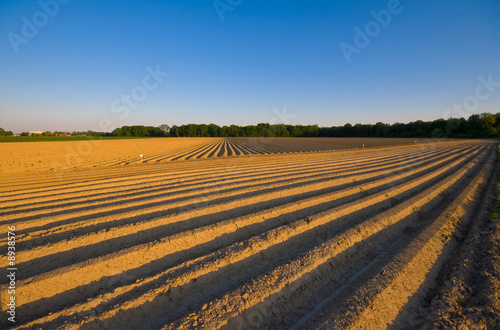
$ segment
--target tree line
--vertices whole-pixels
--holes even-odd
[[[358,124],[352,125],[348,123],[343,126],[321,127],[317,125],[291,125],[262,123],[255,125],[241,126],[233,125],[220,127],[214,124],[190,124],[179,126],[171,126],[169,135],[175,137],[396,137],[419,138],[495,138],[500,137],[500,114],[483,113],[479,115],[475,114],[466,119],[462,118],[439,119],[432,121],[424,121],[420,120],[408,123],[387,124],[380,122],[373,124]]]
[[[92,131],[80,132],[71,132],[72,136],[104,137],[108,136],[117,137],[243,137],[391,137],[424,138],[500,138],[500,114],[483,113],[471,115],[468,119],[462,118],[439,119],[432,121],[424,121],[420,120],[408,123],[387,124],[380,122],[373,124],[346,124],[342,126],[322,127],[315,125],[293,125],[260,123],[256,125],[240,126],[236,125],[224,126],[219,126],[215,124],[191,124],[176,126],[160,125],[160,127],[136,125],[117,128],[110,132],[96,132]],[[0,129],[0,137],[12,136],[12,132]],[[45,132],[44,136],[58,135],[64,132]],[[64,133],[67,137],[70,133]]]
[[[13,136],[13,132],[11,131],[6,131],[2,128],[0,128],[0,137],[8,137]]]
[[[136,126],[124,126],[120,128],[117,128],[109,135],[119,137],[163,137],[168,136],[168,132],[163,130],[159,127],[134,125]],[[161,126],[166,126],[165,124]]]

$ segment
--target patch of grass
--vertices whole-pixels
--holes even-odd
[[[500,141],[498,142],[497,143],[497,163],[500,163]]]
[[[496,181],[494,185],[493,192],[493,199],[489,204],[487,208],[488,216],[488,220],[490,224],[495,225],[492,229],[492,233],[494,238],[497,242],[500,242],[500,182],[500,142],[497,146],[497,164]]]
[[[494,329],[498,326],[500,325],[497,319],[495,318],[492,318],[488,319],[487,323],[488,327],[490,327]]]
[[[496,203],[495,201],[489,205],[488,208],[488,214],[491,220],[492,219],[498,219],[499,217],[499,210],[498,203]]]
[[[493,189],[493,199],[489,205],[488,204],[487,210],[489,217],[489,221],[491,222],[498,221],[500,212],[500,156],[500,142],[497,146],[497,165],[496,182]]]
[[[82,136],[60,137],[24,137],[18,136],[20,137],[0,137],[0,143],[5,142],[42,142],[65,141],[71,141],[94,140],[111,140],[132,139],[143,139],[160,138],[158,137],[102,137]]]
[[[495,225],[495,228],[493,230],[493,236],[496,241],[500,242],[500,223],[497,222]]]

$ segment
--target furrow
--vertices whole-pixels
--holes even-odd
[[[406,154],[408,158],[412,155],[418,155],[424,151],[418,150],[413,150],[404,154],[396,152],[384,153],[380,157],[376,157],[376,155],[370,154],[368,157],[373,160],[379,158],[381,159],[393,156],[397,157],[401,157]],[[16,196],[17,195],[30,194],[30,197],[38,192],[41,194],[47,194],[51,189],[42,188],[37,190],[29,189],[31,190],[24,190],[21,192],[14,194],[14,195],[10,193],[6,196],[5,193],[0,193],[0,196],[6,197]],[[357,160],[361,161],[366,158],[366,156],[360,157],[359,156],[355,157],[352,156],[347,159],[344,157],[340,159],[337,159],[331,163],[339,163],[339,164],[343,161]],[[105,172],[109,175],[116,173],[117,175],[121,172],[127,173],[132,171],[128,170],[122,169],[118,170],[118,172],[115,170]],[[108,179],[102,181],[113,182],[122,179],[116,178],[118,179]],[[164,169],[164,165],[157,170],[152,172],[160,172]],[[434,152],[434,150],[426,150],[424,153]],[[85,184],[89,185],[93,185],[93,180]],[[245,167],[247,160],[241,165]],[[178,168],[185,168],[186,166],[185,164]],[[259,158],[259,161],[263,161],[265,164],[264,159]],[[171,166],[168,166],[169,169],[176,169]],[[59,187],[55,189],[61,190],[61,188]],[[46,197],[52,197],[50,194]],[[64,192],[64,188],[62,191],[57,192]],[[75,178],[72,176],[73,180]]]
[[[93,255],[105,254],[110,245],[116,249],[146,242],[156,237],[161,238],[162,233],[171,231],[172,229],[165,230],[161,229],[174,221],[167,218],[154,220],[113,228],[105,232],[96,232],[66,241],[66,239],[58,243],[49,245],[45,244],[41,247],[20,252],[18,256],[21,260],[29,260],[29,255],[36,255],[37,259],[34,263],[46,264],[37,260],[48,255],[56,253],[60,256],[64,251],[85,247],[85,253]],[[300,205],[309,208],[320,205],[329,208],[341,201],[346,202],[351,195],[355,198],[361,197],[371,190],[381,189],[388,183],[418,175],[441,164],[451,162],[447,159],[442,159],[440,163],[426,165],[408,172],[404,168],[394,175],[382,174],[364,181],[363,188],[359,187],[359,182],[353,187],[331,192],[332,188],[328,187],[316,190],[319,194],[306,199],[301,199]],[[209,225],[204,228],[223,234],[230,233],[235,223],[239,229],[243,224],[238,223],[226,220],[216,225]],[[296,202],[281,205],[281,211],[293,217],[293,210],[299,206]],[[64,261],[61,257],[58,258],[57,264],[62,265],[75,259],[68,254],[68,261]],[[24,269],[30,269],[31,265],[25,262]],[[260,214],[254,221],[262,221]],[[455,160],[450,166],[455,165],[459,160]],[[44,267],[38,267],[37,271],[42,271]],[[290,195],[290,199],[300,200]],[[112,244],[105,242],[108,240],[113,240]],[[200,232],[204,227],[195,229]],[[190,236],[190,230],[186,235]],[[254,224],[250,222],[245,225]],[[371,183],[371,179],[376,180]],[[54,263],[55,259],[50,261]]]
[[[93,187],[92,192],[92,197],[82,196],[82,190],[75,194],[78,198],[71,199],[64,203],[60,200],[54,201],[57,207],[66,212],[72,210],[71,206],[75,204],[75,208],[84,209],[96,204],[102,205],[102,200],[111,203],[123,202],[129,200],[125,197],[133,196],[135,200],[146,197],[154,197],[159,192],[167,193],[188,189],[190,181],[185,179],[187,177],[172,178],[170,176],[162,181],[158,180],[152,184],[150,176],[147,187],[131,187],[132,182],[127,182],[124,186],[130,188],[126,190],[110,191],[108,190],[106,194],[100,193],[96,193],[97,187]],[[240,173],[239,169],[234,176],[228,175],[232,172],[227,171],[223,172],[224,176],[223,181],[213,172],[211,176],[220,183],[228,180],[236,177],[250,179],[257,179],[277,177],[280,173],[290,174],[285,171],[295,168],[290,166],[274,171],[275,175],[269,176],[267,172],[261,173],[266,170]],[[38,203],[29,208],[21,208],[23,205],[17,207],[4,207],[4,212],[0,212],[1,215],[7,216],[14,213],[17,219],[27,215],[22,212],[30,212],[30,215],[41,214],[50,207],[52,212],[57,210],[52,207],[52,203]],[[203,188],[214,182],[214,179],[204,180],[199,180],[199,174],[192,179],[193,185],[196,184],[196,188]],[[302,174],[312,173],[313,169],[321,168],[325,173],[328,168],[325,162],[313,164]],[[176,182],[180,178],[184,179],[182,186],[178,185],[164,187],[169,182]],[[358,173],[360,169],[365,169],[378,163],[365,163],[358,167]],[[341,169],[349,169],[352,167],[334,167],[329,170],[338,169],[340,174]],[[395,162],[385,162],[388,168]],[[10,218],[5,216],[4,221]],[[141,178],[140,183],[145,179]],[[419,159],[424,159],[427,157],[422,157]],[[139,192],[137,188],[142,188]],[[34,200],[30,205],[34,204]]]
[[[358,284],[358,288],[341,304],[335,302],[335,307],[331,305],[326,308],[327,313],[330,317],[317,318],[314,324],[320,327],[337,328],[370,329],[391,326],[406,327],[417,327],[408,316],[412,308],[418,308],[418,301],[422,299],[442,266],[456,245],[454,235],[458,229],[467,225],[475,215],[475,211],[493,172],[495,153],[491,152],[488,160],[483,167],[460,192],[458,196],[427,226],[404,248],[399,248],[389,260],[381,266],[381,272],[371,273]],[[351,311],[348,318],[336,319],[333,315],[337,315],[348,309]],[[396,317],[407,321],[403,324],[395,324]]]
[[[19,303],[22,304],[37,300],[43,297],[47,297],[48,289],[52,295],[62,292],[70,288],[85,285],[104,276],[110,276],[118,274],[123,270],[119,265],[127,264],[129,270],[141,265],[149,260],[161,258],[169,254],[169,242],[164,241],[160,243],[152,244],[139,248],[124,254],[123,252],[104,258],[98,258],[79,265],[75,265],[58,270],[49,274],[22,281],[20,286],[21,290],[25,290],[30,293],[29,298],[25,295],[19,294],[28,300]],[[383,202],[382,205],[386,205],[385,199],[389,199],[401,194],[413,194],[410,190],[424,184],[427,186],[432,184],[434,180],[429,180],[428,175],[416,178],[408,183],[403,184],[398,188],[394,187],[370,196],[364,198],[364,202],[358,201],[350,203],[328,211],[326,216],[315,218],[311,221],[302,221],[302,232],[310,230],[312,226],[318,226],[323,225],[332,221],[332,217],[337,218],[348,215],[360,207],[366,207]],[[444,169],[444,173],[450,174],[451,171],[453,177],[458,177],[466,172],[471,167],[471,163],[456,172],[456,168]],[[75,279],[74,272],[83,272],[89,275],[84,278]],[[435,192],[429,192],[425,195],[429,196],[440,192],[440,184],[437,183]],[[296,231],[298,227],[294,228],[286,225],[284,230],[285,232]],[[275,235],[267,234],[265,236],[269,239]],[[446,183],[441,185],[450,184],[448,179]],[[101,265],[107,265],[106,269]],[[444,176],[442,172],[439,176]]]
[[[199,325],[203,324],[206,328],[216,328],[226,325],[229,320],[237,317],[247,310],[264,301],[265,298],[284,290],[287,285],[301,279],[305,275],[356,244],[361,242],[380,231],[396,223],[404,218],[414,214],[414,208],[429,207],[434,206],[441,201],[440,195],[460,179],[466,179],[466,175],[475,168],[479,168],[479,162],[472,161],[466,166],[418,195],[418,199],[414,197],[400,209],[396,208],[390,209],[387,215],[376,216],[340,234],[311,250],[264,273],[245,281],[243,285],[238,286],[232,290],[223,292],[221,296],[212,300],[204,307],[195,311],[196,318],[190,315],[173,322],[164,328],[186,329],[193,326],[194,322]],[[386,305],[382,303],[376,305],[382,308]],[[161,319],[159,323],[165,323],[167,319]],[[429,204],[434,198],[439,198],[433,203]],[[380,314],[372,313],[375,318]],[[400,280],[404,282],[404,276]],[[225,306],[231,306],[230,310]],[[482,158],[486,157],[483,152]],[[363,324],[358,322],[357,326]]]
[[[408,166],[411,170],[412,166],[415,166],[419,164],[412,165],[407,165],[407,167],[396,167],[393,169],[387,169],[384,171],[377,171],[376,169],[368,172],[362,172],[358,173],[352,172],[349,176],[345,176],[332,181],[332,179],[327,177],[326,180],[322,179],[321,178],[323,175],[319,174],[315,174],[309,177],[308,177],[303,174],[295,175],[302,178],[310,180],[316,177],[320,178],[319,180],[320,181],[316,180],[309,183],[316,189],[325,189],[325,187],[335,186],[335,184],[345,184],[350,182],[353,180],[362,180],[367,177],[371,177],[374,179],[376,174],[378,177],[389,176],[394,169],[398,170],[394,173],[404,172]],[[93,230],[97,232],[107,228],[113,228],[108,226],[104,226],[106,218],[101,217],[94,220],[90,218],[81,223],[71,223],[65,226],[59,227],[51,225],[51,230],[48,234],[55,238],[56,237],[61,237],[65,231],[71,232],[71,236],[79,236],[78,232],[75,232],[76,229],[80,232],[84,231],[85,232]],[[18,224],[19,230],[19,234],[21,234],[21,238],[35,239],[38,241],[43,242],[44,245],[47,245],[47,241],[43,237],[47,235],[46,229],[40,228],[41,232],[38,234],[32,230],[29,233],[29,237],[23,237],[22,232],[28,229],[22,229]],[[189,204],[175,204],[175,208],[183,208],[188,207]],[[211,199],[213,202],[214,198],[210,199],[207,194],[203,203],[208,203]],[[97,223],[100,229],[96,228],[92,228],[92,223]],[[441,163],[446,162],[450,162],[449,158],[445,158],[441,160]],[[274,186],[282,186],[283,182],[287,182],[282,180],[280,184],[275,183]],[[216,204],[208,207],[209,209],[217,208]],[[304,183],[298,187],[293,188],[296,192]],[[163,203],[164,209],[168,209],[167,205]],[[113,216],[109,217],[109,219],[115,222]],[[248,186],[244,186],[240,189],[248,189]],[[429,160],[425,163],[430,164],[433,160]],[[291,187],[298,185],[297,183],[291,185]],[[238,190],[237,190],[232,194],[238,194]],[[141,213],[146,212],[142,208]],[[220,199],[220,196],[213,197]],[[42,219],[42,224],[46,221]],[[244,194],[243,196],[248,196],[248,194]],[[128,221],[126,222],[133,223],[132,221]],[[22,242],[20,245],[25,246]],[[288,179],[292,179],[290,175]],[[356,174],[359,176],[356,179]],[[163,213],[168,216],[168,213]],[[32,243],[24,243],[27,244],[34,244]],[[150,218],[152,217],[148,217],[148,222]],[[40,237],[38,240],[36,237]],[[459,157],[459,155],[454,157]],[[137,219],[138,221],[141,217]],[[44,225],[45,227],[48,225]],[[42,237],[39,236],[43,235]]]

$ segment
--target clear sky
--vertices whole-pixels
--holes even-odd
[[[262,122],[296,124],[318,124],[322,126],[384,122],[389,123],[466,116],[475,113],[500,111],[500,0],[307,1],[289,0],[217,0],[191,1],[185,0],[155,1],[48,0],[34,1],[1,0],[0,8],[0,127],[17,132],[32,130],[89,130],[135,124],[142,125],[205,123],[248,125]]]

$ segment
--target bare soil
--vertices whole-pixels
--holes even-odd
[[[0,221],[3,227],[16,226],[16,324],[9,324],[4,309],[8,300],[6,276],[0,277],[3,326],[18,329],[180,329],[203,328],[253,329],[326,328],[403,329],[460,328],[494,329],[499,323],[499,223],[492,210],[499,199],[499,189],[493,190],[497,153],[496,144],[489,141],[455,141],[437,142],[379,139],[361,142],[357,139],[336,140],[316,139],[185,139],[188,141],[145,156],[142,164],[131,160],[137,151],[155,140],[137,140],[139,144],[127,147],[131,155],[117,159],[119,145],[132,140],[110,141],[108,152],[87,157],[80,167],[23,171],[16,169],[0,183]],[[0,246],[7,246],[7,235],[0,236]],[[2,257],[0,267],[5,270],[9,261]],[[18,153],[31,154],[19,147]]]
[[[353,138],[201,138],[151,138],[153,139],[97,140],[42,142],[32,142],[0,143],[0,151],[2,155],[0,162],[0,178],[30,174],[51,173],[60,174],[82,169],[158,163],[176,160],[193,160],[220,157],[233,156],[305,152],[335,150],[409,144],[421,144],[429,141],[424,139]]]

